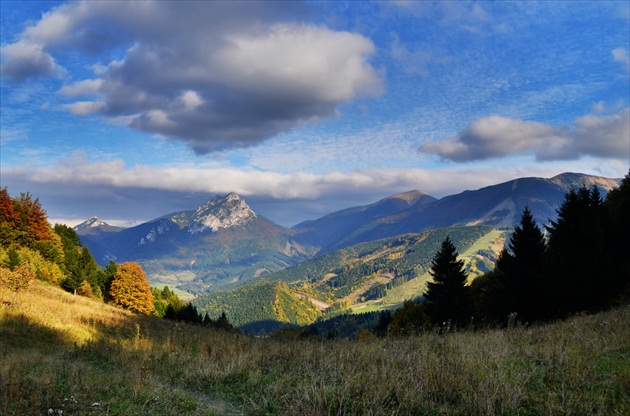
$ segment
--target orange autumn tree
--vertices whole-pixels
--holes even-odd
[[[154,297],[151,291],[150,285],[143,270],[139,264],[134,262],[127,262],[119,265],[115,275],[111,284],[110,293],[113,303],[129,310],[145,314],[150,314],[154,308]]]

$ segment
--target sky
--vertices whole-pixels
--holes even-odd
[[[630,158],[630,8],[627,1],[464,2],[394,1],[383,2],[255,1],[5,1],[0,2],[1,35],[0,56],[0,184],[14,196],[26,191],[39,198],[51,222],[75,225],[94,215],[113,225],[132,226],[172,212],[194,208],[214,196],[236,191],[256,212],[286,227],[351,206],[365,205],[400,192],[419,189],[438,198],[522,177],[552,177],[565,171],[619,178],[628,173]]]

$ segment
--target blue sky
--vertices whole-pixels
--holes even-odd
[[[550,177],[568,171],[622,178],[629,171],[630,13],[627,1],[454,2],[171,2],[167,1],[25,2],[2,1],[1,6],[1,183],[12,195],[27,191],[40,198],[51,220],[73,225],[94,214],[111,224],[130,225],[181,209],[192,209],[217,193],[239,192],[257,212],[287,227],[346,207],[367,204],[395,193],[418,189],[439,197],[526,176]]]

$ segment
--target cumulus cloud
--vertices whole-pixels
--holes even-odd
[[[82,96],[91,99],[68,103],[64,108],[77,115],[96,113],[108,120],[127,120],[128,127],[188,143],[199,154],[224,149],[251,146],[305,122],[336,116],[338,104],[360,96],[381,93],[384,82],[368,61],[376,49],[371,40],[361,35],[309,24],[298,19],[302,5],[248,2],[176,2],[146,1],[142,2],[72,2],[56,8],[22,33],[18,42],[2,47],[3,73],[17,81],[34,76],[50,75],[63,69],[54,60],[55,51],[65,47],[75,48],[87,60],[94,56],[95,77],[63,86],[59,93],[69,98]],[[117,57],[104,66],[98,58]]]
[[[15,81],[20,82],[28,78],[45,77],[57,77],[63,75],[64,69],[58,65],[53,57],[45,51],[42,46],[34,43],[20,41],[15,43],[4,46],[0,49],[0,54],[2,58],[2,62],[0,66],[0,70],[3,76]]]
[[[558,127],[538,122],[513,119],[495,115],[476,120],[453,137],[421,145],[419,150],[425,153],[439,155],[442,159],[458,162],[464,162],[502,157],[514,154],[531,152],[536,155],[537,160],[573,160],[587,155],[604,158],[627,159],[629,155],[628,140],[630,136],[630,112],[628,108],[616,114],[599,117],[588,115],[575,120],[571,125]]]

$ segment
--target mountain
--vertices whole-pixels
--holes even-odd
[[[326,250],[346,247],[359,243],[408,233],[453,226],[468,225],[489,225],[499,228],[513,228],[520,220],[521,214],[525,206],[529,206],[535,219],[541,226],[556,218],[556,212],[563,200],[566,192],[584,185],[590,187],[596,185],[600,188],[603,197],[611,189],[619,185],[621,179],[612,179],[575,173],[564,173],[549,179],[532,177],[522,178],[475,190],[467,191],[440,199],[420,198],[405,209],[386,215],[377,216],[364,222],[352,209],[338,212],[308,223],[309,229],[305,229],[303,224],[294,227],[295,231],[303,233],[296,236],[298,241],[311,242],[323,241],[328,243],[322,247]],[[335,218],[347,212],[346,219],[356,225],[351,231],[344,234],[337,224],[323,220],[329,217]],[[349,226],[342,231],[350,230]]]
[[[293,227],[298,234],[296,237],[298,241],[315,246],[320,247],[320,254],[336,248],[337,244],[347,236],[358,230],[365,225],[382,217],[390,216],[406,210],[413,206],[421,207],[437,200],[435,198],[423,192],[415,190],[388,197],[369,205],[350,208],[335,212],[316,220],[304,222]]]
[[[101,220],[96,216],[92,216],[85,221],[72,228],[74,229],[74,231],[81,235],[92,235],[104,232],[106,233],[111,232],[116,232],[120,231],[125,228],[123,227],[112,226]]]
[[[565,193],[573,187],[598,185],[603,197],[608,190],[619,185],[620,180],[573,173],[565,173],[549,179],[541,178],[522,178],[438,199],[420,191],[412,191],[391,196],[369,205],[345,209],[314,220],[301,223],[289,230],[255,213],[242,198],[234,193],[213,198],[196,209],[172,213],[137,226],[118,231],[94,217],[75,228],[98,262],[103,266],[111,259],[118,262],[135,261],[141,263],[153,285],[165,284],[196,294],[253,282],[262,276],[283,269],[307,259],[359,243],[447,227],[481,225],[508,230],[518,223],[524,207],[528,205],[536,221],[541,225],[556,217],[556,211],[564,199]]]
[[[310,257],[315,251],[308,246],[297,243],[293,238],[294,231],[283,227],[255,213],[241,197],[234,193],[216,197],[193,210],[175,212],[137,226],[122,230],[98,241],[87,238],[83,241],[91,250],[99,264],[104,265],[111,259],[117,262],[135,261],[141,264],[153,285],[167,284],[195,294],[201,293],[244,280],[252,279],[289,266]]]

